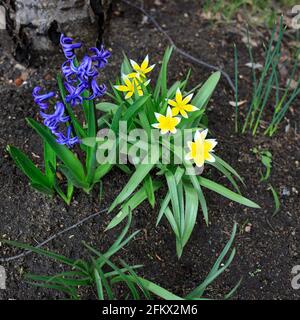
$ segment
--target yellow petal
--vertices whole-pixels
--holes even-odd
[[[134,60],[130,59],[130,62],[133,69],[137,71],[140,71],[140,67],[139,66]]]
[[[188,117],[187,113],[183,110],[181,108],[180,113],[184,118],[188,118]]]
[[[177,117],[172,118],[175,120],[175,126],[179,124],[181,120],[181,118]]]
[[[141,65],[141,69],[145,71],[145,70],[148,66],[149,62],[149,56],[147,55]]]
[[[161,131],[161,134],[165,134],[169,132],[169,130],[167,129],[161,129],[160,133]]]
[[[177,107],[177,102],[173,100],[169,99],[168,100],[168,104],[174,107]]]
[[[160,114],[155,112],[154,114],[157,120],[160,121],[159,119],[164,116]]]
[[[131,91],[127,93],[125,97],[125,99],[129,99],[133,94],[133,91]]]
[[[152,71],[155,66],[155,64],[152,65],[144,70],[144,73],[148,73]]]
[[[206,139],[205,141],[207,144],[208,142],[210,146],[210,150],[211,150],[217,145],[217,141],[214,139]]]
[[[138,78],[139,77],[139,73],[135,72],[133,72],[129,74],[126,76],[129,78]]]
[[[190,104],[188,104],[184,106],[184,109],[189,112],[195,111],[199,109],[198,108]]]
[[[190,102],[193,96],[193,94],[191,94],[187,96],[183,99],[183,104],[186,104]]]
[[[128,77],[123,77],[123,80],[128,88],[131,88],[133,85],[131,81],[130,81]]]
[[[174,97],[176,97],[176,101],[177,103],[181,103],[182,101],[182,95],[180,89],[178,88],[176,92],[176,96]]]
[[[170,117],[171,119],[172,115],[172,111],[170,107],[167,108],[167,114],[166,112],[167,117]]]
[[[124,92],[125,92],[129,91],[128,87],[123,85],[115,85],[114,87],[118,90]]]
[[[202,167],[204,165],[204,161],[203,157],[199,158],[194,159],[195,163],[197,167]]]
[[[179,108],[175,108],[177,107],[173,108],[172,109],[172,116],[174,116],[178,115],[179,111]]]

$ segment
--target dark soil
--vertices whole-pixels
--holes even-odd
[[[291,288],[292,267],[300,263],[298,242],[300,216],[299,185],[300,171],[299,109],[287,113],[286,119],[277,135],[270,139],[259,133],[256,137],[234,134],[234,109],[228,104],[233,98],[227,82],[223,79],[218,86],[208,107],[209,126],[218,141],[217,153],[228,162],[244,177],[247,188],[241,189],[244,195],[261,205],[261,210],[246,208],[209,191],[205,192],[209,208],[210,225],[206,228],[200,211],[194,232],[180,260],[176,259],[174,235],[165,221],[155,228],[158,206],[153,211],[146,202],[135,211],[131,230],[141,229],[140,233],[122,252],[121,257],[131,264],[145,264],[140,274],[181,296],[190,291],[203,280],[228,239],[234,223],[238,223],[238,232],[235,242],[237,254],[230,268],[209,289],[206,296],[220,298],[242,278],[242,283],[234,298],[239,299],[299,299],[299,293]],[[18,87],[15,82],[22,72],[9,57],[5,56],[5,48],[1,40],[0,92],[1,102],[0,125],[0,187],[1,213],[0,238],[20,241],[34,245],[91,214],[109,206],[128,180],[128,176],[115,169],[103,179],[104,197],[100,203],[97,187],[90,196],[77,190],[70,207],[57,197],[50,199],[32,190],[27,179],[17,168],[5,150],[7,143],[21,148],[37,162],[41,162],[42,148],[40,139],[26,124],[25,117],[37,117],[38,109],[33,103],[31,95],[32,88],[39,84],[51,89],[55,84],[54,76],[63,59],[62,55],[55,57],[49,56],[40,67],[27,69],[29,75],[25,83]],[[221,67],[233,77],[233,42],[238,45],[241,66],[250,61],[238,30],[226,25],[216,26],[202,18],[199,1],[158,1],[156,5],[145,2],[145,8],[164,26],[177,45],[202,60]],[[109,28],[106,32],[107,44],[112,50],[111,62],[105,71],[105,80],[114,80],[118,72],[124,51],[132,58],[140,61],[148,52],[152,63],[159,62],[168,43],[149,21],[145,20],[140,12],[124,4],[119,3],[114,6]],[[8,263],[1,263],[7,268],[7,290],[0,290],[0,299],[53,299],[62,297],[55,292],[42,290],[26,284],[22,279],[24,273],[51,274],[63,269],[53,261],[30,254],[24,258]],[[49,243],[47,248],[74,258],[82,257],[83,253],[81,241],[86,241],[103,253],[116,237],[120,228],[107,232],[103,231],[113,215],[102,214],[92,220]],[[169,70],[170,83],[180,78],[191,68],[192,74],[190,87],[206,80],[212,70],[193,64],[176,53],[172,57]],[[260,182],[261,162],[250,149],[260,146],[272,152],[274,160],[271,176],[267,183]],[[248,68],[240,67],[242,74],[240,100],[249,98],[251,91]],[[269,183],[280,192],[281,211],[273,218],[274,203],[271,193],[267,189]],[[21,251],[1,244],[0,257],[9,257]],[[204,175],[209,175],[218,182],[227,185],[227,181],[214,170],[206,168]],[[95,298],[94,290],[83,293],[83,298]],[[289,131],[285,132],[286,123],[290,123]],[[261,59],[261,52],[257,49],[256,55]]]

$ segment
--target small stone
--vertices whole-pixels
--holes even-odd
[[[298,194],[298,190],[294,187],[292,187],[292,192],[296,194]]]
[[[184,13],[184,17],[187,18],[189,17],[188,13]]]
[[[251,232],[252,224],[250,223],[248,223],[245,228],[245,232],[250,233]]]
[[[283,196],[289,196],[290,194],[290,192],[286,186],[283,186],[281,193]]]
[[[23,82],[23,79],[21,78],[17,78],[17,80],[16,78],[14,82],[17,87],[21,86]]]

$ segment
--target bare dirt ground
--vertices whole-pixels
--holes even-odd
[[[207,293],[208,297],[220,298],[242,278],[242,283],[234,298],[239,299],[299,299],[299,293],[291,287],[291,270],[294,265],[300,264],[299,251],[300,193],[300,155],[299,124],[300,114],[297,100],[278,133],[272,140],[259,133],[256,137],[234,134],[234,110],[228,103],[234,98],[227,82],[223,78],[214,94],[208,109],[209,126],[218,142],[217,153],[228,162],[244,177],[247,188],[242,189],[243,194],[261,205],[262,210],[253,210],[232,202],[206,190],[211,226],[205,227],[200,211],[192,237],[185,250],[182,258],[178,261],[175,254],[175,239],[166,221],[155,227],[158,208],[152,210],[146,202],[134,211],[132,230],[141,229],[139,235],[122,252],[122,258],[128,262],[146,265],[140,274],[181,295],[189,291],[202,281],[212,266],[217,256],[227,241],[234,222],[238,223],[239,229],[235,242],[237,254],[230,268],[212,285]],[[83,218],[108,206],[126,183],[128,176],[115,169],[103,179],[104,199],[100,202],[97,188],[90,196],[76,190],[74,199],[68,208],[59,198],[50,199],[32,190],[27,179],[16,167],[5,150],[7,144],[12,144],[21,148],[38,163],[43,150],[40,139],[26,124],[25,117],[37,117],[38,109],[33,103],[31,95],[32,87],[42,85],[49,89],[55,86],[54,76],[63,61],[63,55],[47,56],[41,66],[24,69],[6,55],[6,46],[1,40],[0,49],[0,75],[2,79],[0,89],[1,106],[0,121],[0,212],[1,216],[0,238],[20,241],[35,245]],[[250,79],[250,69],[243,67],[249,60],[242,36],[233,25],[215,25],[201,16],[202,10],[199,1],[159,1],[155,4],[146,0],[145,7],[171,36],[178,47],[209,63],[221,67],[233,77],[233,43],[238,45],[240,57],[240,71],[243,77],[240,90],[241,99],[249,99],[251,94]],[[103,75],[104,81],[114,81],[122,60],[122,51],[132,58],[139,61],[149,52],[151,62],[159,64],[168,42],[155,28],[151,22],[135,9],[119,2],[114,5],[109,28],[106,32],[106,45],[112,49],[112,58]],[[57,293],[33,287],[22,281],[23,274],[29,272],[47,274],[61,271],[61,267],[52,261],[31,254],[22,259],[2,264],[7,269],[7,290],[0,290],[0,299],[53,299],[61,297]],[[47,248],[74,258],[83,256],[81,240],[88,242],[100,251],[104,251],[117,235],[117,230],[103,232],[112,215],[102,214],[96,218],[52,241]],[[276,216],[272,217],[274,203],[267,184],[259,182],[262,165],[250,149],[259,146],[269,150],[273,153],[274,163],[269,181],[281,194],[281,210]],[[175,53],[170,62],[169,77],[170,83],[180,78],[191,68],[192,72],[191,86],[206,80],[212,70],[197,65]],[[1,244],[0,257],[9,257],[21,251]],[[226,179],[217,174],[214,169],[208,169],[204,174],[226,185]],[[83,292],[83,298],[95,298],[94,290]],[[254,54],[260,62],[262,53],[259,45]],[[285,127],[289,121],[290,129],[285,133]],[[27,78],[20,86],[20,77]],[[262,34],[268,35],[267,31],[261,30]]]

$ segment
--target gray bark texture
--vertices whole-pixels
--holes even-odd
[[[14,44],[13,53],[16,59],[20,61],[25,60],[29,60],[33,53],[50,52],[57,48],[59,41],[59,37],[62,32],[69,36],[74,37],[88,43],[101,43],[105,25],[107,21],[112,0],[0,0],[0,7],[4,8],[6,12],[6,29],[12,39]]]

